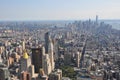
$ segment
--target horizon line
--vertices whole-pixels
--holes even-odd
[[[38,19],[34,20],[0,20],[0,22],[5,22],[18,21],[81,21],[88,20],[90,19],[91,20],[94,21],[97,19],[91,19],[90,18],[88,19],[49,19],[37,20]],[[120,19],[100,19],[98,18],[99,21],[106,20],[117,20],[115,21],[119,20],[120,20]]]

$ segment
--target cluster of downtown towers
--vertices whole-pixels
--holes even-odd
[[[24,71],[26,71],[32,74],[30,75],[33,77],[35,77],[35,73],[40,73],[40,71],[43,76],[48,75],[53,71],[54,71],[55,63],[54,64],[54,59],[53,55],[54,57],[53,52],[53,43],[51,38],[50,37],[49,33],[48,31],[45,35],[45,47],[43,46],[36,47],[32,48],[32,54],[31,58],[30,55],[29,57],[26,51],[24,51],[23,55],[20,61],[20,73]],[[23,48],[25,48],[24,45],[25,45],[23,41]]]

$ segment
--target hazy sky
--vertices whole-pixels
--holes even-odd
[[[120,0],[0,0],[0,20],[70,20],[86,19],[90,18],[94,19],[96,15],[100,15],[98,16],[102,19],[120,19]]]

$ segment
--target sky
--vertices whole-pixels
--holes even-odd
[[[76,20],[87,19],[92,18],[90,19],[95,19],[95,16],[98,15],[100,19],[120,19],[120,0],[0,0],[0,20]]]

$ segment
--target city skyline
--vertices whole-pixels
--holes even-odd
[[[0,21],[9,20],[73,20],[90,19],[88,18],[94,19],[96,15],[99,15],[100,17],[100,19],[120,19],[120,9],[119,11],[120,4],[119,6],[120,1],[118,0],[99,0],[89,0],[91,1],[83,0],[58,0],[60,1],[56,0],[18,0],[0,0]]]

